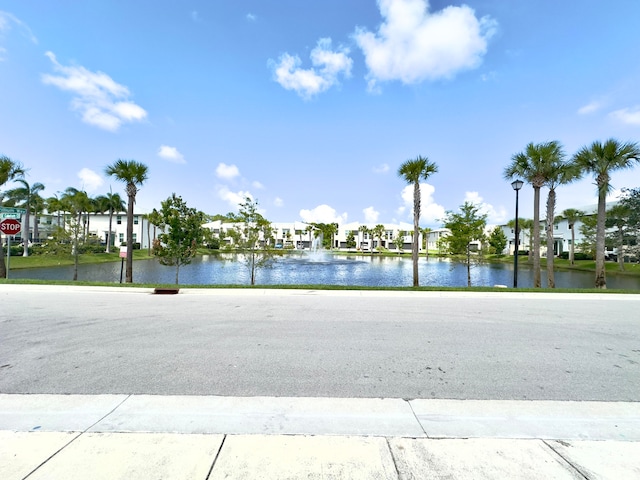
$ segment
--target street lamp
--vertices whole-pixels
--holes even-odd
[[[518,198],[519,190],[523,187],[524,182],[520,180],[515,180],[510,184],[516,193],[515,214],[515,239],[514,262],[514,274],[513,287],[517,289],[518,262],[519,244],[519,239]]]

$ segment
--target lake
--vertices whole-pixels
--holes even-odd
[[[285,255],[277,259],[272,267],[258,270],[256,283],[264,285],[295,284],[322,284],[348,286],[373,286],[404,287],[412,285],[412,262],[409,256],[395,257],[362,255],[344,256],[318,252]],[[196,257],[191,264],[180,268],[180,285],[222,285],[249,284],[249,271],[244,263],[237,261],[235,254],[221,254]],[[419,277],[421,286],[467,287],[465,264],[445,259],[432,257],[427,260],[422,256],[419,261]],[[487,263],[472,267],[472,286],[513,285],[513,265],[509,263]],[[175,267],[162,266],[155,259],[134,262],[133,280],[137,283],[173,284],[175,280]],[[119,283],[121,264],[117,263],[79,265],[78,280]],[[11,270],[10,278],[56,280],[72,280],[74,267],[59,267]],[[555,271],[556,288],[594,288],[594,274],[589,272],[565,271]],[[640,278],[617,275],[607,275],[607,287],[613,289],[640,290]],[[524,259],[519,262],[518,287],[531,288],[533,284],[533,271]],[[542,271],[542,284],[546,287],[546,271]]]

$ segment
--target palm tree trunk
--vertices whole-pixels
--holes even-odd
[[[574,261],[575,255],[574,256],[575,249],[574,251],[575,239],[575,223],[574,223],[570,225],[571,231],[571,242],[569,258],[570,262],[570,265],[574,265]]]
[[[595,288],[606,289],[605,264],[605,260],[604,256],[605,250],[605,233],[606,211],[606,192],[603,188],[599,188],[598,211],[597,216],[596,239],[596,261],[595,284]]]
[[[618,226],[618,245],[617,260],[620,272],[625,270],[624,263],[623,246],[624,236],[624,232],[622,228]]]
[[[23,225],[23,234],[21,235],[23,242],[24,247],[23,248],[23,257],[28,257],[29,255],[28,247],[29,243],[30,219],[30,212],[29,203],[27,203],[26,208],[25,219]]]
[[[466,254],[467,279],[468,287],[471,287],[471,276],[470,271],[471,273],[470,254],[470,250],[469,245],[467,245]]]
[[[135,199],[135,194],[128,193],[127,220],[127,227],[126,231],[127,243],[126,270],[126,283],[133,283],[132,273],[133,259],[133,219]],[[128,187],[127,190],[131,190]]]
[[[109,211],[109,221],[108,225],[107,242],[105,253],[110,253],[111,240],[112,228],[112,223],[113,211],[111,208]]]
[[[414,232],[412,246],[413,277],[413,286],[418,288],[419,284],[418,259],[419,249],[419,228],[420,206],[420,189],[419,180],[414,183]]]
[[[549,190],[547,202],[547,213],[546,232],[547,254],[546,265],[547,263],[547,278],[548,288],[555,288],[554,267],[554,240],[553,236],[554,226],[554,215],[556,196],[555,188]]]
[[[540,249],[540,187],[534,185],[534,200],[533,239],[533,258],[534,280],[534,288],[541,288],[541,272]]]

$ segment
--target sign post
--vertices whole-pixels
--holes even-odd
[[[126,247],[121,246],[120,248],[119,255],[120,259],[121,257],[121,265],[120,278],[120,282],[122,285],[123,273],[124,261],[127,255],[127,247],[125,246]]]
[[[12,218],[0,219],[0,231],[7,236],[7,259],[6,278],[9,278],[10,267],[11,245],[11,237],[21,232],[21,224],[19,220]],[[2,212],[3,217],[7,212]]]

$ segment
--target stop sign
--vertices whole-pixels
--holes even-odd
[[[19,220],[13,219],[4,219],[0,224],[0,231],[7,235],[15,235],[21,232],[21,224]]]

